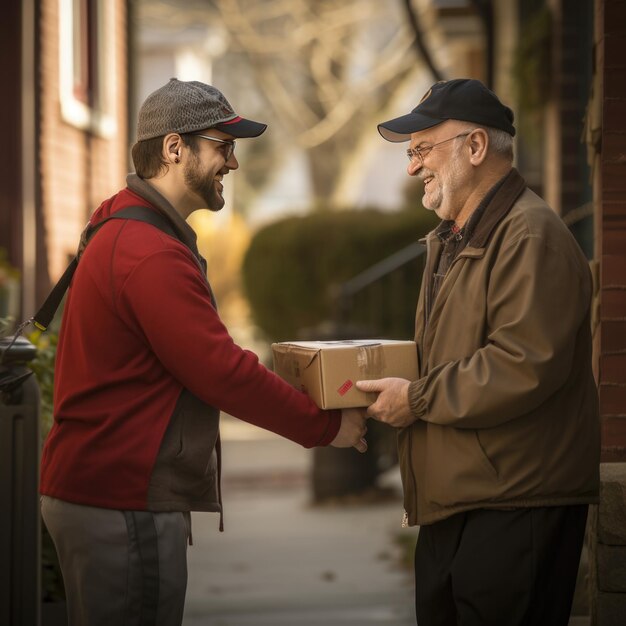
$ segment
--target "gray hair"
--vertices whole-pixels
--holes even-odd
[[[488,127],[484,129],[487,133],[489,140],[490,151],[512,162],[514,157],[513,142],[513,137],[508,132],[498,129]]]
[[[477,129],[481,129],[485,131],[488,137],[489,145],[489,153],[497,155],[513,163],[514,156],[513,143],[513,137],[506,131],[490,127],[477,126],[470,129],[465,129],[469,132]]]

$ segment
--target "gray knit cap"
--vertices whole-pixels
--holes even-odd
[[[196,81],[181,81],[173,77],[168,83],[148,96],[139,110],[137,129],[137,142],[165,135],[172,132],[183,134],[214,127],[235,137],[256,137],[265,131],[267,125],[239,117],[222,93],[213,86]]]

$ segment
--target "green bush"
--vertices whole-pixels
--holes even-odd
[[[42,442],[44,441],[52,425],[53,419],[53,403],[54,369],[58,334],[50,329],[45,334],[38,330],[29,334],[27,338],[37,347],[37,355],[29,364],[30,369],[35,373],[40,389],[40,417]]]
[[[45,334],[38,330],[29,333],[28,338],[37,348],[37,355],[29,365],[36,377],[40,388],[40,419],[42,444],[45,439],[53,423],[53,403],[54,369],[58,335],[54,330],[50,329]],[[55,547],[46,527],[42,519],[41,526],[41,550],[42,602],[61,602],[65,600],[65,591],[61,572]]]
[[[303,329],[315,327],[333,318],[334,313],[333,288],[350,279],[377,262],[391,255],[420,238],[436,224],[437,220],[432,213],[419,208],[390,213],[373,209],[329,212],[316,212],[303,217],[288,217],[259,230],[253,238],[244,260],[243,269],[244,289],[249,300],[256,325],[273,341],[293,340]],[[419,284],[419,276],[414,280]]]

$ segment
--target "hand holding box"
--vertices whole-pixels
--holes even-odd
[[[376,400],[376,394],[363,392],[356,388],[356,381],[395,377],[413,380],[417,378],[418,373],[416,344],[412,341],[375,339],[369,340],[320,341],[285,342],[272,344],[275,372],[294,387],[306,392],[321,409],[365,407]]]

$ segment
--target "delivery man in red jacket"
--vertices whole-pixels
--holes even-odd
[[[58,552],[66,590],[70,626],[152,625],[170,626],[182,623],[187,574],[186,557],[191,511],[221,512],[219,410],[281,435],[304,446],[366,447],[364,416],[358,410],[322,411],[304,393],[297,391],[260,364],[256,355],[235,345],[219,316],[194,233],[185,220],[196,209],[222,209],[224,177],[239,166],[235,153],[235,139],[260,136],[267,126],[238,116],[221,92],[208,84],[171,80],[147,98],[139,112],[137,139],[132,151],[136,174],[129,175],[126,188],[102,203],[90,220],[90,229],[127,207],[147,207],[168,221],[170,233],[135,219],[108,219],[84,248],[65,304],[55,368],[54,423],[44,447],[41,468],[42,514]]]

